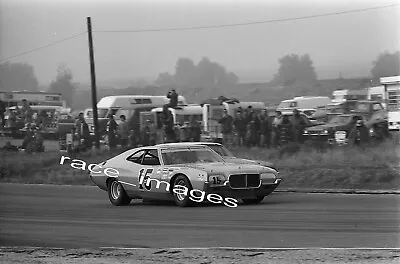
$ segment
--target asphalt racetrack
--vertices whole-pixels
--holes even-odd
[[[259,205],[240,205],[236,208],[205,204],[190,208],[180,208],[171,203],[144,203],[140,200],[133,200],[131,205],[123,207],[111,206],[107,194],[96,187],[0,184],[0,246],[30,246],[75,248],[122,247],[146,247],[150,248],[173,247],[292,247],[348,247],[399,248],[400,229],[400,195],[365,195],[274,193],[268,197]]]

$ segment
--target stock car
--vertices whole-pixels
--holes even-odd
[[[254,164],[263,166],[271,168],[275,170],[277,170],[274,164],[270,162],[259,160],[252,160],[235,157],[226,147],[219,143],[213,142],[181,142],[177,143],[167,143],[157,145],[159,146],[165,146],[194,145],[202,145],[210,147],[211,149],[221,156],[225,161],[229,163],[242,164]]]
[[[207,199],[211,193],[220,196],[225,204],[230,198],[240,199],[246,204],[255,204],[260,202],[277,188],[282,180],[276,170],[263,166],[251,164],[236,164],[227,162],[209,147],[201,145],[159,146],[142,147],[129,150],[97,165],[98,171],[90,171],[90,178],[99,188],[107,192],[111,203],[117,206],[129,204],[132,199],[163,200],[173,200],[177,206],[184,207],[192,205],[194,201],[204,202],[204,194],[202,201],[198,201],[189,195],[173,192],[175,185],[183,186],[197,194],[202,193],[207,194]],[[115,170],[113,175],[107,174],[107,168]]]

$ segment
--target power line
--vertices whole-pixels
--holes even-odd
[[[367,11],[399,6],[400,4],[393,4],[391,5],[381,6],[362,9],[352,10],[332,13],[328,13],[322,14],[299,17],[280,19],[264,21],[258,21],[242,23],[230,24],[219,25],[190,27],[180,28],[152,29],[126,30],[97,30],[91,32],[106,33],[129,33],[150,32],[173,31],[195,30],[204,29],[208,29],[230,27],[245,26],[249,25],[262,24],[274,23],[288,21],[307,19],[321,17],[339,15],[351,13],[363,12]],[[87,33],[87,30],[78,34],[73,35],[55,42],[50,43],[46,45],[26,51],[13,55],[8,57],[0,58],[0,62],[19,56],[26,54],[49,47],[60,43],[77,37]]]
[[[69,37],[65,38],[55,42],[50,43],[46,45],[39,47],[26,51],[13,55],[8,57],[0,58],[0,62],[3,61],[19,56],[33,52],[39,50],[55,45],[66,41],[77,37],[87,33],[87,31],[85,31],[78,34],[73,35]]]
[[[331,13],[329,13],[314,15],[298,17],[279,19],[263,21],[245,22],[246,23],[226,24],[221,25],[203,26],[189,27],[177,28],[153,29],[124,30],[96,30],[92,32],[105,33],[130,33],[149,32],[172,31],[196,30],[203,29],[210,29],[217,28],[232,27],[252,25],[259,24],[264,24],[280,22],[298,20],[314,18],[321,17],[339,15],[351,13],[362,12],[373,10],[381,9],[390,7],[399,6],[400,4],[389,5],[362,9],[353,10]]]

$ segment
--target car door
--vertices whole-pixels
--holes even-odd
[[[139,188],[143,197],[160,198],[160,194],[167,193],[169,189],[169,185],[168,181],[163,181],[161,176],[165,176],[166,171],[163,170],[163,166],[161,165],[161,161],[159,157],[159,154],[156,148],[150,148],[146,150],[141,163],[142,167],[138,174]]]
[[[125,189],[125,190],[130,191],[140,191],[139,186],[139,174],[142,168],[142,160],[146,152],[147,151],[142,149],[135,152],[130,155],[126,158],[127,163],[128,163],[126,167],[126,171],[120,174],[119,178]]]

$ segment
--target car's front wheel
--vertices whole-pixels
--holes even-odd
[[[131,202],[132,199],[128,197],[121,183],[114,179],[108,184],[108,192],[109,198],[111,203],[116,206],[127,205]]]
[[[173,195],[175,204],[180,207],[187,207],[192,205],[193,204],[191,200],[189,199],[190,193],[192,189],[191,183],[187,177],[183,175],[179,175],[175,178],[173,186]],[[179,187],[176,186],[181,186]]]
[[[245,204],[257,204],[261,202],[262,200],[263,202],[264,196],[258,196],[257,198],[251,199],[242,199]]]

